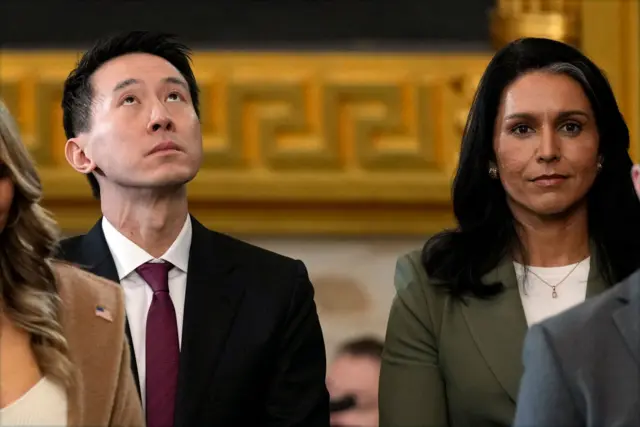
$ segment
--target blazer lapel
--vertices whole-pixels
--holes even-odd
[[[526,321],[520,298],[514,266],[510,257],[506,257],[496,268],[483,277],[483,282],[490,283],[502,282],[505,291],[493,298],[485,300],[474,298],[468,299],[462,310],[469,329],[478,348],[490,369],[511,399],[516,403],[519,388],[519,384],[523,369],[521,361],[524,338],[528,327]]]
[[[613,319],[625,342],[636,362],[640,365],[640,272],[636,272],[626,280],[617,286],[622,288],[620,299],[625,305],[613,313]]]
[[[501,385],[515,403],[517,399],[520,380],[523,373],[522,354],[524,340],[528,327],[522,303],[512,258],[507,256],[496,268],[483,277],[483,283],[491,283],[502,282],[505,288],[504,292],[494,298],[487,300],[469,299],[467,305],[463,307],[463,312],[469,328],[478,347],[489,367]],[[601,275],[597,267],[597,252],[592,244],[591,249],[590,269],[587,287],[587,298],[596,295],[607,289],[607,284]]]
[[[176,427],[192,426],[195,422],[194,415],[201,404],[201,400],[215,392],[210,390],[213,377],[240,302],[244,293],[244,285],[241,274],[222,246],[216,233],[209,231],[192,217],[193,230],[187,276],[187,287],[185,303],[176,407]]]
[[[82,245],[83,249],[83,258],[80,267],[98,276],[105,278],[119,284],[119,278],[115,264],[102,229],[102,219],[100,219],[84,237]],[[132,343],[130,328],[128,322],[129,321],[125,321],[125,330],[130,348],[131,362],[131,367],[134,377],[136,386],[139,396],[141,396],[140,385],[135,352]]]

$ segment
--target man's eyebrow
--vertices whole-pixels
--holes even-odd
[[[163,81],[167,83],[176,84],[182,86],[184,89],[189,90],[188,84],[182,79],[175,77],[168,77],[163,80]]]
[[[137,79],[133,78],[129,78],[122,81],[117,84],[116,85],[113,90],[115,92],[119,91],[129,86],[142,83]],[[188,84],[184,80],[177,77],[167,77],[163,79],[164,84],[165,83],[175,84],[183,87],[184,89],[189,90]]]
[[[133,78],[129,78],[124,80],[120,82],[114,87],[113,92],[116,92],[121,90],[129,86],[140,83],[139,80]]]

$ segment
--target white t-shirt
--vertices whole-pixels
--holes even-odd
[[[533,325],[562,312],[583,302],[586,298],[587,283],[590,269],[590,260],[587,258],[578,263],[557,267],[534,267],[530,266],[526,268],[521,264],[514,262],[515,269],[522,303],[526,319],[529,326]],[[550,285],[555,285],[562,281],[556,288],[557,297],[553,298],[553,289]]]

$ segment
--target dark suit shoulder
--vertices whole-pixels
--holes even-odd
[[[192,256],[196,256],[199,263],[208,260],[212,263],[230,267],[236,280],[241,281],[247,292],[245,301],[255,301],[263,306],[270,306],[274,312],[289,310],[294,299],[302,295],[313,295],[312,287],[307,269],[303,262],[271,251],[243,241],[225,234],[206,229],[206,231],[199,229],[197,238],[198,242],[194,247],[192,242]],[[210,245],[208,250],[203,244]],[[194,228],[194,240],[197,232]]]
[[[237,264],[250,266],[254,268],[278,269],[289,268],[299,265],[300,261],[294,259],[271,251],[222,233],[208,230],[212,238],[212,244],[216,246],[216,252],[222,251]]]
[[[66,238],[61,240],[58,245],[58,249],[55,255],[56,258],[65,260],[70,261],[77,258],[77,256],[81,251],[81,247],[83,239],[85,236],[84,234]]]

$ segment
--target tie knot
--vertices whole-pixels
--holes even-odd
[[[138,267],[136,271],[150,286],[154,292],[169,292],[168,283],[168,273],[173,267],[173,265],[167,262],[146,262]]]

